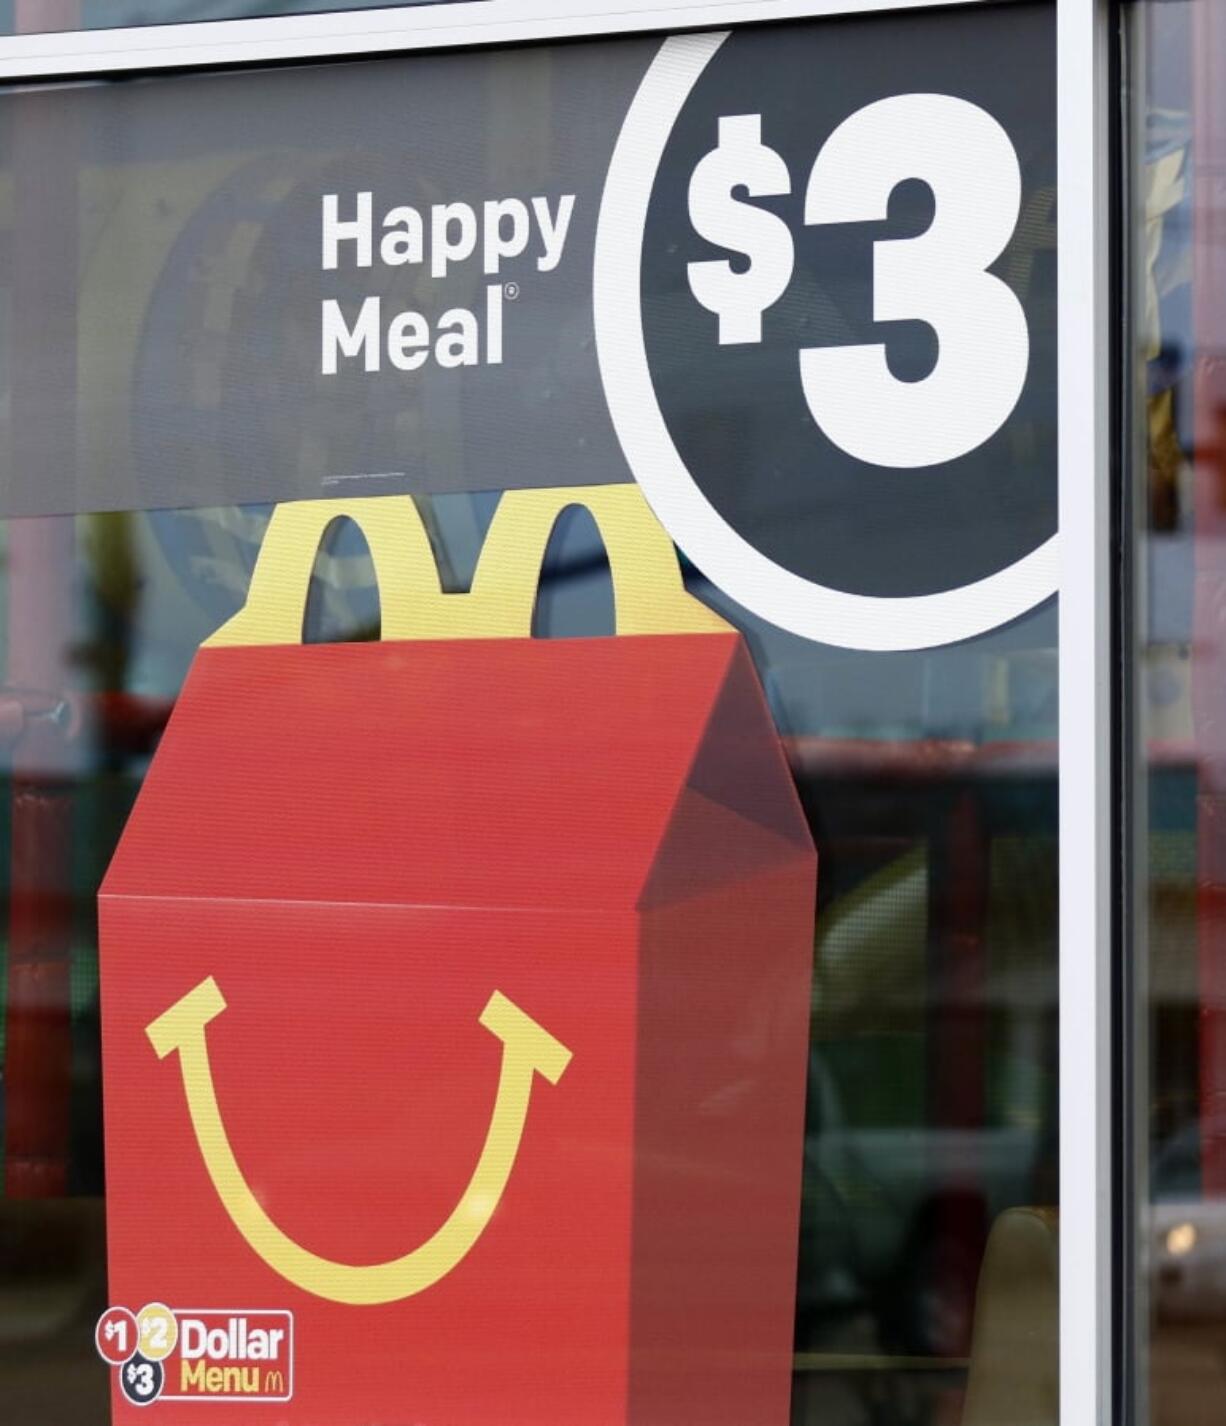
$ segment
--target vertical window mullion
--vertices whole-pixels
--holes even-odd
[[[1061,1420],[1069,1426],[1111,1422],[1111,903],[1110,580],[1107,179],[1107,7],[1103,0],[1058,0],[1060,388],[1059,516],[1062,564],[1059,622],[1060,704],[1060,904]]]

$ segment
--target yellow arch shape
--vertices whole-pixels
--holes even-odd
[[[604,541],[611,571],[618,634],[643,634],[728,631],[730,625],[685,589],[674,546],[636,484],[510,490],[500,498],[468,593],[443,593],[427,532],[412,497],[406,495],[292,502],[277,506],[266,530],[244,607],[205,641],[206,646],[283,645],[301,642],[310,577],[322,535],[334,519],[349,517],[366,537],[379,588],[384,640],[530,637],[542,562],[556,521],[572,505],[589,510]]]
[[[206,1026],[227,1007],[216,981],[209,976],[145,1028],[160,1060],[178,1050],[182,1078],[195,1137],[214,1188],[239,1232],[262,1260],[285,1279],[314,1296],[349,1305],[374,1305],[400,1300],[428,1289],[455,1268],[481,1237],[506,1188],[522,1138],[535,1073],[556,1084],[572,1058],[572,1052],[496,990],[479,1018],[481,1024],[504,1043],[497,1093],[486,1140],[467,1188],[449,1217],[425,1243],[401,1257],[365,1267],[323,1259],[292,1240],[273,1223],[248,1186],[232,1150],[217,1101],[207,1047]]]

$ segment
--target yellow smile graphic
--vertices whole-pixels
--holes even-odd
[[[484,1146],[466,1191],[442,1226],[421,1246],[399,1258],[366,1267],[339,1263],[315,1255],[290,1239],[270,1219],[248,1186],[231,1148],[218,1105],[208,1053],[206,1025],[227,1007],[216,981],[209,976],[145,1028],[159,1059],[177,1050],[190,1117],[204,1163],[220,1199],[239,1232],[269,1267],[304,1291],[332,1301],[354,1305],[381,1304],[412,1296],[437,1283],[465,1257],[487,1226],[508,1182],[523,1134],[535,1073],[556,1085],[573,1054],[500,992],[494,991],[478,1020],[504,1045],[495,1103]]]

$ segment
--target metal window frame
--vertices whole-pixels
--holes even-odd
[[[1060,1418],[1064,1426],[1110,1426],[1116,1419],[1112,1294],[1130,1288],[1113,1280],[1112,1093],[1113,768],[1112,756],[1109,192],[1110,94],[1109,46],[1110,0],[1057,0],[1059,285],[1059,530],[1061,573],[1059,610],[1060,1050]],[[932,8],[931,0],[499,0],[463,0],[455,4],[0,37],[0,81],[26,82],[366,56],[628,33],[659,33],[769,21]],[[944,5],[990,3],[994,0],[944,0]]]

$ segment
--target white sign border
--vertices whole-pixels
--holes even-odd
[[[688,470],[669,433],[655,393],[645,348],[640,299],[642,246],[648,208],[661,157],[686,99],[729,31],[677,35],[664,41],[630,106],[610,162],[597,227],[593,283],[596,346],[608,408],[628,464],[658,518],[681,549],[715,586],[746,609],[783,629],[824,644],[865,651],[915,650],[950,644],[982,634],[1023,615],[1056,593],[1059,579],[1058,535],[1054,535],[1007,567],[961,587],[922,596],[888,597],[859,595],[817,584],[774,562],[740,534],[716,510]]]

